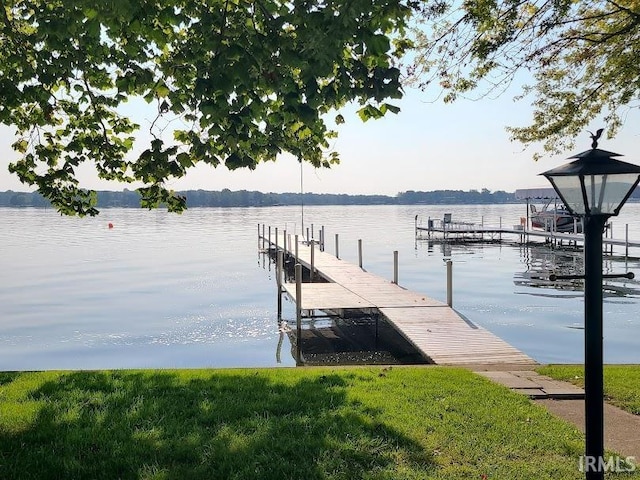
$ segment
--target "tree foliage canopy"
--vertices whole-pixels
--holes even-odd
[[[163,203],[176,212],[184,208],[184,198],[164,187],[168,179],[182,176],[197,163],[254,168],[259,162],[273,160],[284,151],[320,167],[339,161],[338,152],[329,152],[329,141],[335,134],[327,124],[327,114],[354,100],[360,103],[359,115],[365,120],[399,110],[385,101],[401,97],[400,73],[394,62],[410,44],[402,35],[411,8],[402,0],[4,0],[0,10],[0,123],[16,126],[19,139],[13,147],[23,155],[9,167],[23,182],[34,186],[64,214],[96,214],[94,193],[81,187],[75,174],[84,162],[94,164],[100,178],[125,182],[141,181],[142,206],[153,207]],[[135,133],[141,127],[124,112],[123,104],[132,98],[142,97],[158,112],[149,129],[151,143],[134,151]],[[167,141],[164,128],[174,131],[174,138]],[[335,123],[345,121],[338,113]]]
[[[543,140],[545,150],[556,154],[573,146],[575,137],[593,120],[602,116],[607,124],[607,133],[610,138],[617,132],[628,109],[638,106],[640,87],[640,0],[468,0],[457,2],[439,0],[425,5],[420,18],[416,60],[411,69],[413,79],[423,86],[436,81],[445,92],[444,101],[454,101],[458,96],[480,91],[485,94],[506,89],[519,71],[524,70],[533,74],[534,84],[525,86],[520,97],[532,96],[534,109],[533,120],[529,126],[508,128],[513,138],[526,144]]]

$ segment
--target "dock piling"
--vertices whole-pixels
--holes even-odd
[[[301,329],[302,311],[301,307],[302,285],[302,265],[296,262],[295,269],[296,291],[296,363],[299,365],[301,362]]]
[[[447,276],[447,302],[448,306],[452,308],[452,296],[453,298],[452,289],[452,262],[453,261],[449,260],[446,262]]]
[[[628,233],[628,229],[629,225],[627,224],[625,224],[625,258],[628,258],[629,244]]]
[[[324,224],[321,228],[321,236],[320,240],[321,250],[323,253],[325,250],[325,229]]]
[[[269,226],[268,229],[268,247],[270,250],[271,244],[271,226]]]
[[[278,240],[278,227],[276,227],[275,230],[275,249],[276,255],[279,249]]]
[[[335,255],[339,260],[339,234],[335,234]]]
[[[297,263],[299,259],[299,237],[297,233],[295,236],[295,247],[294,245],[295,253],[295,262]]]
[[[313,240],[310,245],[310,260],[311,264],[310,273],[310,282],[312,282],[312,284],[314,280],[315,264],[315,243]]]
[[[398,252],[397,250],[393,252],[394,260],[394,268],[393,283],[397,285],[398,283]]]
[[[286,255],[287,250],[287,229],[283,230],[283,251]]]
[[[363,267],[363,263],[362,246],[362,239],[358,239],[358,249],[359,267],[361,268]]]
[[[283,263],[283,252],[281,251],[277,253],[276,279],[277,289],[277,317],[280,321],[282,317],[282,285]]]

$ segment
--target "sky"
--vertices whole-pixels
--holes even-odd
[[[329,169],[314,169],[309,163],[302,166],[303,191],[319,193],[374,194],[394,195],[408,190],[427,191],[448,189],[459,190],[501,190],[512,192],[520,188],[548,187],[547,181],[537,174],[565,163],[567,157],[591,148],[588,131],[578,139],[576,150],[560,156],[546,156],[536,163],[532,158],[536,145],[525,149],[519,143],[510,141],[505,126],[528,126],[533,110],[526,101],[513,101],[514,92],[507,92],[496,99],[484,98],[476,101],[461,99],[450,105],[434,100],[433,93],[407,89],[404,99],[392,103],[401,107],[401,112],[396,115],[390,113],[382,119],[362,122],[355,112],[355,107],[342,110],[347,123],[339,127],[339,136],[331,146],[341,154],[341,163]],[[292,156],[284,155],[278,161],[259,165],[255,171],[245,169],[230,171],[223,167],[214,168],[204,165],[191,169],[186,177],[171,181],[167,186],[176,190],[200,189],[207,190],[256,190],[264,192],[300,192],[300,164]],[[640,155],[635,148],[640,141],[640,113],[632,111],[618,136],[613,140],[600,139],[600,148],[623,154],[622,160],[640,164]],[[0,190],[31,191],[31,187],[21,184],[15,175],[8,173],[7,165],[18,157],[10,146],[14,139],[13,128],[0,125]],[[77,171],[82,187],[105,190],[131,189],[136,186],[100,181],[90,167]],[[144,125],[150,123],[151,113],[139,102],[128,107],[138,122]],[[590,130],[594,131],[604,125],[595,123]]]

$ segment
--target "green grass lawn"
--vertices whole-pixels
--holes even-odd
[[[604,383],[605,397],[608,402],[636,415],[640,415],[640,365],[604,365]],[[582,365],[550,365],[537,369],[538,372],[556,379],[570,382],[584,388],[584,369]]]
[[[436,367],[383,369],[366,367],[236,370],[194,370],[0,373],[0,478],[15,479],[339,479],[524,479],[582,479],[577,460],[583,451],[583,437],[575,428],[555,418],[531,401],[466,370]],[[620,478],[640,478],[637,474]]]

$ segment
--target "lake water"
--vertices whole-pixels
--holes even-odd
[[[0,266],[0,370],[127,368],[285,366],[295,365],[288,339],[279,329],[276,312],[276,290],[273,268],[258,252],[257,230],[260,223],[301,232],[300,207],[260,208],[192,209],[181,215],[130,209],[104,209],[98,218],[68,218],[42,209],[0,209]],[[545,247],[485,244],[447,245],[414,239],[414,215],[422,222],[451,211],[455,220],[514,225],[526,214],[524,205],[418,206],[338,206],[305,208],[305,227],[325,225],[328,252],[334,252],[334,234],[339,233],[341,258],[357,263],[357,239],[363,239],[364,269],[391,279],[393,274],[393,250],[399,250],[399,284],[446,302],[446,259],[454,262],[454,307],[470,320],[490,330],[540,362],[581,362],[583,358],[583,299],[580,285],[565,282],[557,288],[542,286],[549,270],[567,271],[582,268],[581,252],[553,251]],[[637,280],[607,280],[604,305],[605,361],[612,363],[640,363],[640,285]],[[629,224],[629,237],[640,241],[640,204],[628,204],[613,222],[614,238],[624,238],[624,224]],[[632,259],[623,259],[624,249],[617,248],[615,259],[606,258],[605,272],[640,271],[639,250],[631,250]],[[295,321],[294,305],[285,301],[284,320]]]

